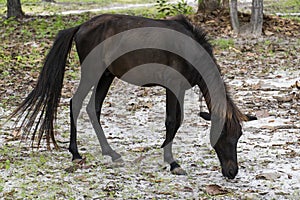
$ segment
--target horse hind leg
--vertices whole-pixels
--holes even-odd
[[[77,145],[77,121],[80,111],[82,107],[83,101],[92,87],[92,85],[88,84],[88,82],[83,79],[82,79],[79,84],[78,88],[71,100],[70,103],[70,115],[71,129],[70,140],[69,151],[71,152],[72,156],[72,160],[81,160],[82,158],[80,154],[79,153]]]
[[[93,92],[89,102],[87,106],[87,112],[89,116],[91,122],[95,131],[101,147],[102,153],[102,155],[107,155],[111,157],[113,162],[117,162],[122,161],[121,155],[114,151],[109,144],[103,131],[102,127],[100,123],[100,117],[102,105],[111,84],[114,78],[114,76],[108,72],[104,73],[99,82],[96,88],[93,89]]]

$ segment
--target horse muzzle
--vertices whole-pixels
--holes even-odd
[[[222,174],[226,177],[230,179],[234,179],[238,172],[238,167],[237,163],[232,162],[234,161],[229,161],[223,166],[222,167]]]

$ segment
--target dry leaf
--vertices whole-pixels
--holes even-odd
[[[225,194],[229,193],[229,191],[225,189],[218,185],[214,184],[210,185],[207,185],[205,189],[205,191],[208,195],[212,195],[212,196]]]
[[[87,182],[87,180],[86,176],[82,175],[77,175],[79,176],[75,176],[74,179],[74,180],[82,182]]]
[[[294,88],[294,87],[300,90],[300,81],[296,81],[295,84],[294,84],[290,87]]]
[[[264,35],[269,36],[274,35],[274,33],[270,31],[267,30],[263,32],[266,34]]]
[[[149,150],[149,147],[137,147],[135,148],[134,148],[130,151],[137,152],[145,152]]]
[[[269,117],[269,114],[267,110],[260,110],[262,111],[257,111],[255,114],[256,117],[259,118],[264,118]]]
[[[273,96],[273,98],[277,100],[279,102],[288,102],[292,101],[292,100],[294,96],[295,95],[290,95],[286,96]]]
[[[243,53],[241,51],[235,48],[231,47],[229,47],[229,50],[232,50],[236,53]]]
[[[142,107],[148,108],[152,108],[153,106],[154,105],[150,102],[148,102]]]
[[[275,130],[275,128],[276,127],[272,126],[265,125],[260,127],[263,129]]]
[[[145,160],[146,156],[141,156],[137,158],[132,162],[135,163],[140,163],[144,158]]]
[[[185,185],[183,189],[181,189],[181,191],[188,192],[193,192],[193,188],[186,186]]]
[[[256,179],[261,180],[269,180],[274,181],[276,179],[280,178],[280,174],[276,173],[272,172],[274,173],[263,173],[256,175]]]
[[[65,169],[65,171],[69,173],[74,173],[78,168],[79,170],[79,166],[78,165],[75,165],[71,166]]]

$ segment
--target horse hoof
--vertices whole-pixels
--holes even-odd
[[[113,159],[112,167],[117,167],[115,168],[122,167],[124,166],[124,161],[121,157],[119,158],[118,158],[114,160]]]
[[[120,157],[112,161],[115,163],[124,163],[124,159],[123,161],[122,157]]]
[[[83,159],[74,159],[72,162],[75,164],[82,165],[86,163],[86,158],[81,158]]]
[[[172,174],[177,175],[187,175],[187,172],[183,169],[180,167],[176,167],[178,168],[174,168],[171,172]]]
[[[113,152],[103,154],[103,155],[107,155],[110,156],[113,162],[122,162],[122,156],[118,153],[114,151],[111,151]]]
[[[75,159],[71,161],[73,162],[71,163],[77,164],[83,159]]]

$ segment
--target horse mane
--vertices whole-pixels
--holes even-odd
[[[186,29],[190,31],[194,35],[195,39],[207,52],[211,57],[215,63],[218,68],[219,72],[221,73],[220,67],[219,67],[213,54],[213,48],[208,37],[207,38],[207,33],[201,28],[194,25],[183,15],[179,15],[177,16],[171,18],[171,19],[180,23],[185,26]],[[226,93],[227,103],[227,107],[225,123],[227,133],[236,133],[236,127],[240,125],[242,121],[247,121],[247,117],[239,110],[232,100],[229,94],[226,84],[224,82]],[[204,94],[208,100],[209,104],[210,102],[210,97],[205,84],[200,84],[206,88],[203,90],[208,92],[204,92]]]
[[[169,19],[171,19],[180,23],[188,30],[193,34],[195,38],[194,38],[209,54],[214,60],[215,62],[215,59],[213,55],[213,48],[211,44],[210,45],[210,40],[207,35],[207,34],[203,29],[192,24],[189,19],[188,19],[183,15],[178,15],[176,16]]]
[[[225,122],[227,133],[236,133],[236,128],[244,121],[248,121],[248,120],[247,116],[242,113],[234,103],[226,89],[227,103],[226,121]]]

